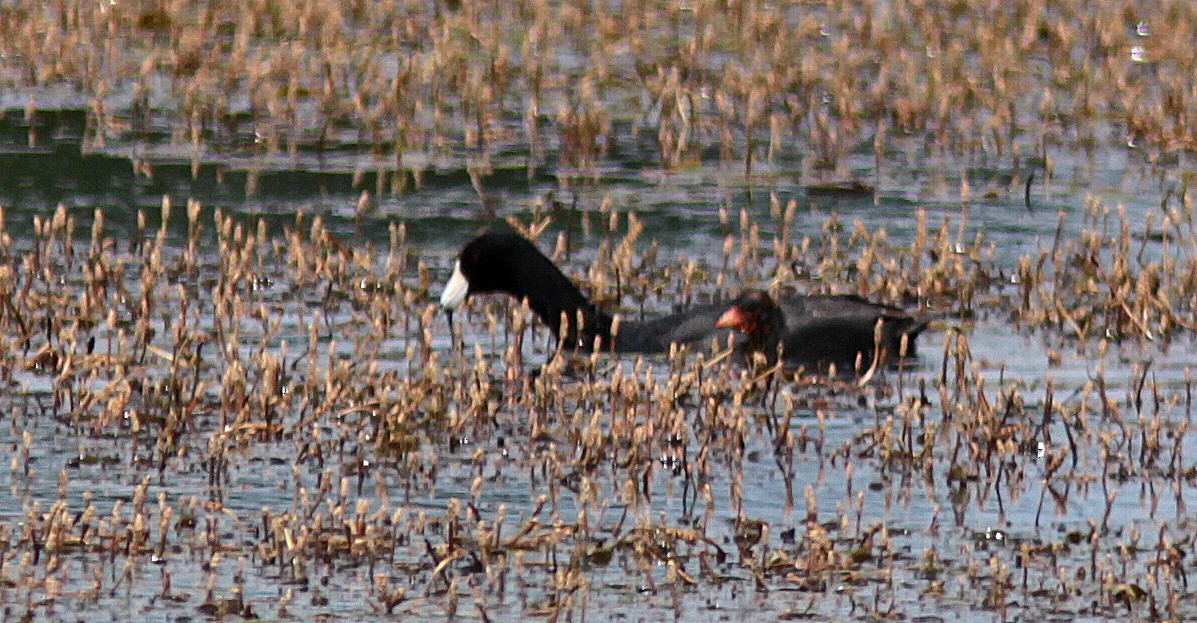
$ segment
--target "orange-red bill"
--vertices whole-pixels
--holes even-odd
[[[716,322],[716,327],[721,328],[726,328],[741,329],[748,324],[748,319],[742,310],[737,306],[733,306],[724,313]]]

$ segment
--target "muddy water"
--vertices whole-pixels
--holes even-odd
[[[1123,206],[1136,231],[1176,185],[1184,166],[1154,170],[1133,150],[1111,146],[1090,154],[1055,154],[1052,176],[1033,183],[1028,207],[1021,186],[1029,171],[1005,163],[968,163],[971,202],[961,203],[961,163],[896,154],[881,172],[859,165],[860,178],[879,184],[877,195],[827,195],[807,189],[784,161],[752,181],[712,163],[667,175],[630,155],[593,180],[558,180],[551,170],[501,169],[486,183],[507,216],[555,215],[545,248],[559,231],[571,236],[567,272],[583,275],[603,240],[604,202],[644,223],[640,249],[659,244],[661,265],[683,257],[718,267],[725,233],[718,211],[748,212],[767,241],[778,231],[769,201],[799,203],[792,236],[817,238],[831,219],[885,230],[895,248],[912,244],[920,208],[933,228],[947,219],[968,245],[980,234],[993,251],[986,268],[998,279],[968,319],[947,314],[921,342],[921,357],[862,391],[838,385],[790,383],[779,390],[791,408],[750,407],[743,449],[715,452],[711,478],[698,482],[684,467],[704,446],[701,405],[687,407],[693,435],[668,447],[650,446],[656,468],[641,474],[642,497],[630,504],[616,457],[598,471],[549,474],[550,457],[577,458],[569,437],[533,434],[528,411],[502,409],[458,431],[431,425],[415,458],[390,456],[375,443],[380,430],[369,408],[313,414],[298,405],[282,410],[279,435],[238,434],[213,405],[226,365],[215,355],[199,372],[211,380],[176,448],[167,456],[155,448],[154,421],[90,420],[57,401],[54,375],[22,365],[3,391],[1,439],[12,465],[0,473],[0,524],[7,528],[0,589],[6,617],[175,621],[242,615],[334,619],[388,618],[384,595],[406,590],[392,612],[424,617],[506,620],[560,616],[592,620],[721,620],[900,616],[917,621],[1028,618],[1096,620],[1130,611],[1144,616],[1193,563],[1168,566],[1166,542],[1190,550],[1194,480],[1169,473],[1192,468],[1194,441],[1186,430],[1193,346],[1183,332],[1169,342],[1115,341],[1104,355],[1061,330],[1015,327],[1003,298],[1017,296],[1017,259],[1081,234],[1087,200]],[[77,218],[84,250],[94,208],[105,210],[106,235],[134,259],[138,210],[145,210],[152,233],[163,196],[201,201],[208,222],[215,209],[280,236],[298,212],[321,217],[343,244],[374,249],[372,271],[382,275],[391,223],[405,223],[411,261],[401,279],[418,294],[409,316],[371,343],[368,306],[354,307],[355,293],[292,284],[285,261],[265,261],[249,298],[280,320],[270,337],[246,322],[240,345],[247,360],[259,344],[285,361],[284,386],[301,391],[309,346],[329,356],[321,365],[369,360],[398,379],[421,377],[423,363],[408,358],[421,341],[412,319],[434,302],[456,249],[484,222],[468,174],[454,168],[426,172],[419,189],[378,196],[366,214],[354,215],[359,195],[375,183],[353,163],[306,157],[286,164],[215,159],[199,163],[150,158],[152,176],[137,175],[120,149],[80,155],[76,116],[47,116],[39,149],[28,149],[27,128],[11,113],[0,158],[0,200],[15,254],[33,247],[32,219],[62,205]],[[1108,457],[1096,442],[1069,445],[1082,423],[1052,419],[994,463],[960,466],[942,442],[921,459],[884,452],[876,434],[925,395],[914,431],[890,430],[916,437],[954,417],[934,387],[943,372],[945,344],[966,334],[974,372],[990,402],[1018,392],[1009,423],[1038,428],[1050,387],[1056,408],[1094,399],[1093,383],[1102,385],[1107,408],[1089,407],[1086,435],[1148,435],[1154,413],[1167,422],[1162,466],[1134,471],[1135,456]],[[35,519],[61,503],[68,513],[129,521],[141,495],[152,547],[127,549],[108,541],[38,551]],[[437,547],[475,540],[478,519],[544,540],[487,562],[467,554],[445,563]],[[507,338],[484,331],[484,309],[511,309],[493,299],[458,318],[468,352],[481,348],[501,389]],[[350,554],[331,545],[354,517],[390,533],[378,555]],[[601,362],[600,380],[622,371],[667,384],[670,362],[625,358]],[[802,581],[820,530],[832,544],[826,560],[859,557],[814,584]],[[451,371],[475,365],[469,355],[454,352],[443,316],[434,316],[431,346]],[[208,231],[194,288],[202,293],[220,271],[215,236]],[[269,555],[283,540],[303,537],[322,543],[303,559]],[[168,229],[166,255],[177,258],[186,242],[186,220],[177,212]],[[543,331],[523,348],[528,375],[548,359]],[[760,541],[741,554],[735,542],[747,520],[769,526]],[[765,417],[800,439],[784,457]],[[1043,482],[1053,455],[1062,455],[1071,479]],[[678,300],[664,293],[647,300],[645,314],[669,310]],[[151,356],[140,373],[148,384],[168,366]],[[710,542],[665,535],[700,527]],[[434,285],[422,292],[416,262],[424,262]],[[272,526],[287,513],[297,517],[285,536]],[[42,341],[34,339],[11,354],[28,358]],[[570,534],[558,541],[540,533],[554,525]],[[627,295],[617,303],[634,314],[641,305]],[[1192,615],[1195,605],[1183,597],[1173,608]],[[1148,257],[1162,252],[1158,240],[1142,244]],[[637,542],[627,536],[636,525],[651,535]],[[465,403],[450,402],[444,412],[465,411]],[[595,493],[583,496],[583,473]],[[739,370],[715,369],[734,380]]]

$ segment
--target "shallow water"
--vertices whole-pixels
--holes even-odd
[[[1183,332],[1164,350],[1154,342],[1124,339],[1099,360],[1095,342],[1079,345],[1063,330],[1015,328],[1001,296],[1015,297],[1018,258],[1051,247],[1063,211],[1062,239],[1074,239],[1085,229],[1085,201],[1122,206],[1136,232],[1184,173],[1183,165],[1155,170],[1134,150],[1110,145],[1092,155],[1056,153],[1053,179],[1032,185],[1031,206],[1024,204],[1019,172],[999,161],[968,163],[973,202],[961,203],[960,164],[899,150],[879,175],[869,160],[851,166],[879,184],[876,196],[816,196],[787,161],[751,179],[710,162],[667,174],[632,156],[609,163],[597,180],[560,177],[552,170],[500,169],[486,181],[507,216],[555,215],[541,246],[549,251],[558,231],[571,235],[567,272],[584,276],[601,243],[619,239],[603,232],[604,202],[644,224],[637,250],[660,244],[657,268],[685,258],[718,268],[724,235],[739,236],[738,213],[745,210],[769,242],[781,225],[770,216],[770,200],[799,204],[790,235],[818,239],[829,218],[885,230],[890,246],[909,247],[917,234],[919,209],[933,231],[946,220],[965,246],[981,235],[994,250],[985,267],[998,275],[968,323],[949,315],[921,340],[919,358],[865,390],[788,384],[779,391],[799,406],[791,410],[750,407],[741,449],[716,449],[711,481],[696,482],[682,464],[703,450],[703,407],[683,406],[690,428],[684,441],[662,446],[658,432],[639,451],[659,454],[648,473],[628,474],[612,459],[595,471],[551,472],[579,458],[579,440],[560,433],[534,434],[529,413],[498,406],[453,431],[439,424],[420,434],[420,452],[387,456],[376,443],[379,428],[376,407],[313,414],[292,403],[279,411],[280,435],[255,435],[230,425],[216,407],[229,360],[210,353],[209,382],[178,445],[160,466],[151,422],[85,420],[55,401],[55,377],[20,369],[0,400],[6,415],[0,442],[11,451],[11,470],[0,470],[0,519],[14,553],[26,546],[29,521],[62,500],[73,515],[92,503],[96,518],[130,512],[138,485],[146,482],[148,542],[169,541],[164,552],[62,548],[57,567],[29,590],[21,556],[4,554],[0,599],[44,619],[182,620],[215,616],[233,593],[259,617],[382,618],[380,582],[408,590],[394,612],[445,617],[453,602],[461,617],[514,621],[557,611],[603,620],[734,620],[783,617],[837,620],[899,613],[908,620],[1033,618],[1104,621],[1124,595],[1182,581],[1187,561],[1171,576],[1158,561],[1164,539],[1190,550],[1194,480],[1156,466],[1111,476],[1118,462],[1088,442],[1065,460],[1073,479],[1050,484],[1071,491],[1057,502],[1044,486],[1046,458],[1069,449],[1067,427],[1056,417],[1034,438],[962,480],[942,441],[925,461],[883,453],[875,435],[925,388],[929,403],[916,418],[915,436],[948,417],[935,386],[950,336],[963,331],[987,401],[1018,391],[1017,422],[1041,416],[1050,382],[1056,404],[1076,409],[1087,383],[1105,380],[1108,409],[1088,408],[1088,434],[1139,435],[1156,412],[1185,442],[1173,465],[1191,470],[1192,435],[1175,423],[1191,419],[1186,396],[1195,346]],[[62,204],[78,221],[77,245],[83,254],[94,209],[104,209],[107,234],[123,254],[142,233],[135,212],[143,209],[152,236],[164,194],[176,204],[165,253],[177,259],[188,239],[182,207],[190,197],[202,202],[207,225],[196,290],[210,290],[221,261],[210,224],[216,208],[251,227],[261,217],[277,237],[300,213],[319,217],[346,246],[374,249],[373,265],[358,269],[360,292],[327,290],[293,283],[283,262],[264,263],[261,288],[244,294],[282,321],[269,338],[247,318],[240,337],[241,360],[250,362],[260,347],[285,359],[284,386],[307,396],[304,349],[335,350],[321,365],[352,367],[352,388],[382,377],[398,383],[428,373],[407,351],[421,344],[414,317],[435,301],[440,285],[422,291],[416,262],[424,262],[434,285],[444,282],[456,250],[484,221],[468,175],[460,167],[430,168],[417,189],[374,196],[375,208],[355,217],[359,194],[376,186],[368,163],[350,158],[215,158],[194,164],[134,144],[81,155],[77,113],[40,116],[53,140],[32,151],[19,111],[10,111],[0,132],[0,204],[17,253],[33,246],[32,220]],[[769,530],[750,555],[770,565],[806,555],[811,531],[822,523],[836,557],[866,554],[814,587],[772,571],[759,586],[735,547],[737,519],[763,521]],[[288,513],[305,519],[291,528],[328,546],[353,518],[396,534],[385,558],[329,553],[283,563],[265,553],[281,544],[266,525]],[[411,260],[401,279],[417,296],[415,306],[380,339],[369,341],[369,278],[384,275],[390,223],[404,223]],[[506,337],[486,333],[481,308],[511,309],[493,299],[458,317],[467,354],[455,354],[443,316],[435,315],[431,345],[442,363],[468,370],[479,344],[499,392],[521,391],[518,382],[504,385]],[[505,537],[524,527],[545,542],[504,556],[489,578],[466,554],[437,575],[429,547],[478,538],[476,520],[504,521]],[[763,418],[774,418],[820,442],[794,446],[789,477]],[[668,384],[670,364],[658,356],[644,364],[622,357],[623,374]],[[713,543],[669,537],[627,540],[633,525],[647,532],[700,527]],[[600,413],[612,405],[594,397],[570,404],[549,423]],[[525,346],[525,374],[546,362],[544,332]],[[1146,361],[1155,397],[1137,405],[1139,368]],[[666,311],[679,302],[675,292],[648,297],[647,313]],[[539,532],[554,523],[587,534],[557,542]],[[455,394],[435,418],[469,413],[463,394]],[[152,357],[141,373],[148,382],[163,375],[164,364]],[[592,561],[593,553],[621,538],[607,562]],[[43,341],[13,346],[12,356],[29,357]],[[625,490],[638,476],[646,494],[632,502]],[[162,531],[159,495],[175,510]],[[610,383],[612,362],[602,360],[598,381]],[[150,165],[153,176],[133,175],[134,160]],[[627,291],[618,303],[635,312],[639,302]],[[320,318],[317,344],[307,344],[308,328]],[[717,544],[727,558],[699,563]],[[670,565],[677,564],[698,582],[679,581]],[[671,556],[642,554],[656,540]],[[1141,614],[1144,597],[1132,596],[1126,606]],[[1191,614],[1196,606],[1185,597],[1177,608]],[[135,261],[126,275],[136,292]],[[154,342],[170,350],[165,330]],[[1163,251],[1151,240],[1149,258]]]

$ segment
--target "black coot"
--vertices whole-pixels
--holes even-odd
[[[529,241],[510,228],[501,225],[491,227],[467,243],[460,253],[452,275],[446,284],[440,300],[442,307],[449,310],[456,309],[468,296],[501,291],[521,300],[526,299],[531,309],[566,347],[589,350],[597,344],[599,349],[623,352],[666,352],[673,343],[683,344],[703,341],[717,333],[727,335],[728,331],[716,328],[715,323],[724,308],[713,306],[700,306],[681,313],[640,322],[621,320],[613,336],[614,317],[596,308],[576,286],[543,254]]]

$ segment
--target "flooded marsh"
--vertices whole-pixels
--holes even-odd
[[[1193,7],[1184,2],[846,3],[253,2],[16,2],[0,5],[0,439],[9,460],[0,482],[0,617],[4,620],[426,619],[498,621],[673,620],[1189,620],[1197,613],[1188,585],[1197,498],[1197,439],[1190,437],[1197,320],[1197,243],[1193,198]],[[653,355],[563,351],[529,307],[502,295],[471,297],[449,322],[437,303],[463,244],[494,219],[507,220],[547,255],[602,309],[635,320],[732,300],[742,292],[855,294],[929,320],[915,358],[830,377],[791,367],[744,366],[716,339]]]

